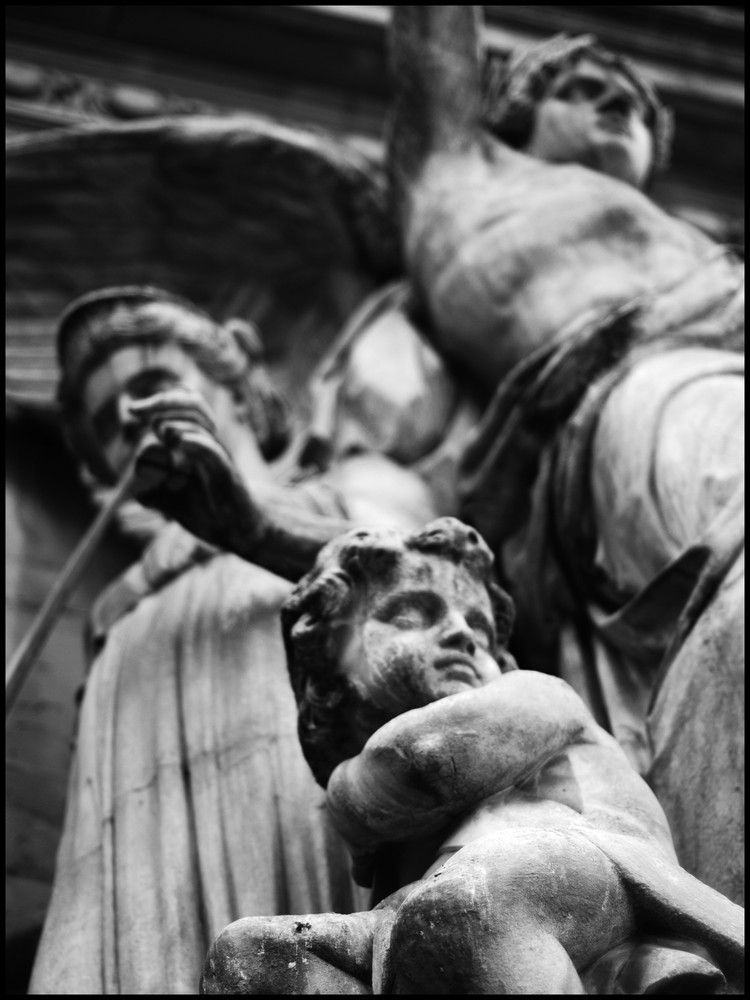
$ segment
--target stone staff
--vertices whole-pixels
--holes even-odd
[[[6,719],[9,714],[26,680],[43,649],[50,634],[66,602],[78,585],[83,574],[113,518],[122,503],[136,493],[136,485],[146,488],[144,472],[159,468],[155,453],[161,446],[152,433],[147,433],[128,467],[124,471],[117,485],[93,522],[66,563],[29,628],[6,667]],[[148,486],[153,485],[149,479]]]

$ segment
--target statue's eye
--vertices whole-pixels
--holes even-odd
[[[140,373],[129,381],[127,387],[128,394],[134,399],[144,399],[168,388],[180,385],[180,377],[169,369],[153,368]]]
[[[395,595],[377,611],[376,617],[381,621],[398,628],[406,630],[410,629],[429,628],[434,624],[440,612],[440,602],[436,595],[424,592]]]
[[[424,615],[419,609],[411,608],[402,611],[391,618],[390,623],[400,628],[408,629],[413,628],[425,627],[427,623]]]
[[[480,646],[487,651],[491,651],[494,649],[496,640],[495,630],[493,626],[483,614],[470,612],[467,616],[467,622],[476,636]]]
[[[598,80],[583,78],[576,78],[571,80],[560,88],[556,95],[559,100],[566,101],[570,103],[583,103],[588,101],[597,99],[603,92],[604,88],[604,83]]]

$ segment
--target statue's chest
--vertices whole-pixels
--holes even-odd
[[[438,271],[455,266],[457,260],[482,273],[488,285],[499,291],[515,289],[524,279],[534,281],[551,268],[584,268],[610,261],[612,267],[640,258],[644,251],[664,236],[664,219],[639,192],[583,169],[562,167],[497,174],[483,165],[470,167],[463,175],[447,168],[434,172],[416,195],[409,249],[415,264]]]

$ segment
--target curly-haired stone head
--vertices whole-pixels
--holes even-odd
[[[299,709],[299,735],[303,750],[318,782],[324,787],[337,764],[359,752],[369,735],[394,716],[465,689],[484,685],[516,665],[504,649],[512,627],[513,607],[510,597],[493,581],[493,556],[478,532],[452,517],[435,520],[413,535],[387,528],[351,530],[330,543],[320,552],[315,567],[297,586],[282,609],[282,626],[292,684]]]

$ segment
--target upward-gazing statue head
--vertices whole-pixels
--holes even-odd
[[[177,386],[195,391],[214,416],[217,435],[227,445],[233,433],[253,431],[264,456],[271,459],[286,446],[288,432],[285,408],[261,365],[262,347],[257,331],[247,323],[234,319],[221,324],[190,302],[161,289],[145,286],[122,286],[102,289],[78,298],[67,307],[60,320],[57,341],[61,378],[58,396],[74,448],[95,475],[104,483],[114,483],[129,460],[141,429],[128,419],[129,403]]]
[[[319,783],[325,786],[335,765],[359,752],[369,736],[391,718],[452,694],[485,685],[516,665],[504,649],[512,627],[513,601],[492,579],[492,554],[478,533],[454,518],[440,518],[413,535],[391,529],[351,530],[324,547],[313,570],[299,583],[281,611],[290,676],[299,708],[299,736],[307,759]]]
[[[659,100],[652,86],[629,61],[606,50],[590,35],[571,37],[559,35],[547,41],[513,53],[506,63],[492,56],[485,61],[483,88],[483,120],[486,127],[508,144],[548,162],[578,163],[615,177],[641,189],[655,172],[667,167],[672,137],[672,115]]]

